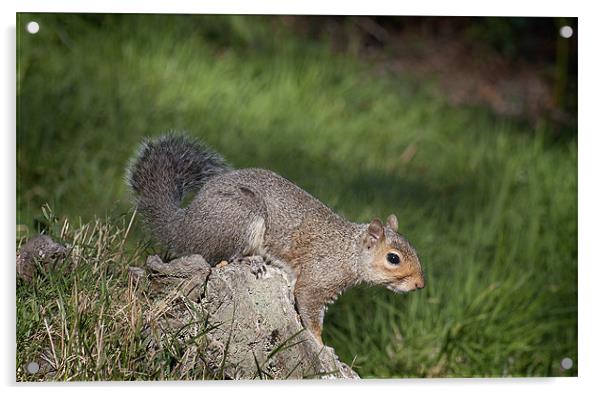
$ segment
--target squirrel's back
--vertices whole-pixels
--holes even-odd
[[[290,181],[269,170],[253,168],[232,170],[220,155],[194,139],[178,135],[167,135],[144,143],[131,164],[127,180],[136,196],[138,210],[148,225],[154,237],[168,247],[171,252],[177,255],[196,253],[203,255],[210,262],[227,259],[248,249],[249,241],[261,220],[262,232],[262,244],[276,251],[287,251],[293,243],[292,236],[303,226],[321,229],[323,234],[327,234],[327,223],[338,223],[343,220],[317,199]],[[184,194],[193,191],[197,193],[187,207],[180,207]]]
[[[317,199],[287,179],[269,170],[253,168],[246,168],[231,171],[211,178],[202,186],[191,203],[186,208],[180,224],[180,239],[187,244],[177,249],[180,253],[201,253],[208,257],[208,261],[226,259],[243,251],[252,243],[254,229],[261,225],[261,244],[264,249],[277,254],[280,259],[294,246],[294,238],[299,230],[312,228],[322,230],[311,233],[327,236],[329,223],[334,226],[344,220]]]

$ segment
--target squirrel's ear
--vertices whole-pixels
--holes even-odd
[[[395,214],[391,214],[387,219],[387,223],[388,227],[397,232],[398,228],[398,220]]]
[[[382,222],[378,218],[374,218],[371,222],[368,227],[365,241],[367,248],[371,248],[375,246],[384,235],[384,230]]]

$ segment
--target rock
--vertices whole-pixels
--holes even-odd
[[[262,278],[255,278],[248,265],[231,263],[212,268],[198,254],[165,263],[157,256],[148,257],[146,269],[152,292],[159,296],[146,316],[152,333],[160,337],[177,335],[180,340],[190,346],[185,355],[199,354],[205,366],[219,378],[242,379],[269,378],[277,379],[324,378],[360,378],[353,370],[339,360],[332,348],[322,346],[303,328],[292,299],[291,284],[285,272],[270,265]]]
[[[16,265],[17,274],[26,281],[30,281],[37,270],[37,262],[46,271],[54,267],[64,260],[68,253],[68,249],[62,245],[56,242],[50,237],[46,235],[37,235],[27,241],[20,249],[17,254]]]

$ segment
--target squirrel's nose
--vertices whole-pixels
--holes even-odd
[[[421,289],[425,287],[424,277],[421,274],[420,277],[415,281],[415,285],[416,289]]]

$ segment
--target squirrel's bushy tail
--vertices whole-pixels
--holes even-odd
[[[138,210],[150,227],[154,236],[171,248],[172,235],[177,229],[176,217],[181,210],[180,205],[185,193],[198,189],[212,176],[232,170],[226,163],[223,157],[198,141],[182,135],[170,134],[151,140],[146,140],[141,146],[138,153],[131,161],[127,174],[127,182],[135,194]]]

